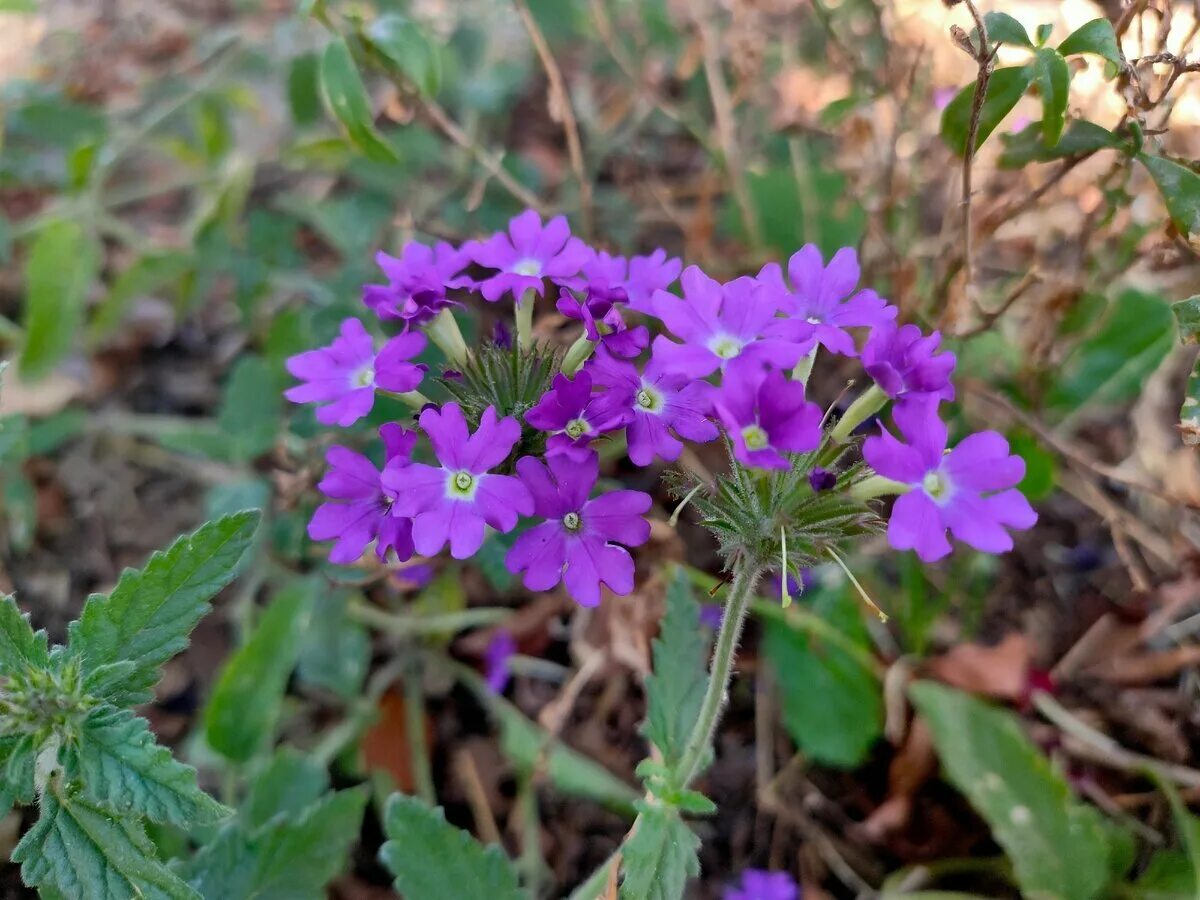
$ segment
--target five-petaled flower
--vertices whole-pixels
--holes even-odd
[[[782,372],[767,369],[758,363],[737,361],[726,369],[721,388],[713,395],[713,407],[733,444],[735,457],[744,465],[766,469],[786,469],[791,465],[784,453],[799,453],[813,450],[820,444],[822,411],[818,406],[805,400],[805,385],[788,379]]]
[[[369,543],[375,541],[375,552],[380,561],[404,562],[412,556],[411,519],[394,515],[393,506],[396,491],[383,485],[380,472],[368,458],[345,447],[332,446],[325,456],[330,468],[317,486],[330,500],[317,508],[308,526],[308,536],[317,541],[336,540],[328,555],[331,562],[347,565],[358,560]],[[397,424],[391,423],[381,427],[379,432],[385,446],[385,470],[400,470],[409,465],[412,449],[417,437],[415,432],[407,431]]]
[[[588,499],[598,477],[598,460],[592,453],[583,462],[553,455],[544,463],[533,457],[524,457],[517,462],[517,472],[534,499],[534,513],[547,520],[522,534],[506,556],[506,565],[512,573],[524,573],[523,584],[532,591],[547,591],[562,581],[571,597],[585,607],[599,604],[602,583],[621,596],[632,591],[634,580],[634,562],[624,546],[637,546],[649,539],[650,527],[643,516],[651,506],[651,496],[642,492],[627,490],[610,491],[592,499]]]
[[[347,427],[369,413],[374,405],[376,388],[401,394],[418,389],[424,375],[424,368],[409,361],[425,350],[426,337],[418,331],[407,332],[391,339],[376,353],[373,339],[357,318],[343,320],[339,336],[327,347],[301,353],[286,360],[288,371],[304,383],[286,390],[285,397],[296,403],[321,402],[316,412],[316,419],[323,424]]]
[[[448,297],[447,290],[465,283],[456,278],[470,261],[465,252],[443,241],[432,247],[412,240],[404,246],[399,257],[393,257],[381,251],[376,256],[376,262],[388,280],[388,285],[370,284],[363,287],[363,303],[382,319],[402,319],[408,327],[425,324],[443,309],[460,304]]]
[[[508,292],[519,302],[524,293],[531,290],[542,296],[546,277],[564,282],[577,276],[593,252],[579,239],[571,236],[566,218],[558,215],[543,226],[540,216],[534,210],[528,210],[511,220],[507,232],[499,232],[485,241],[468,246],[469,257],[477,264],[498,271],[478,282],[478,290],[487,301],[495,302]]]
[[[954,389],[950,379],[956,363],[955,353],[938,351],[942,338],[937,330],[925,337],[916,325],[908,324],[898,327],[894,322],[884,321],[873,328],[862,352],[863,367],[879,387],[891,398],[904,402],[934,398],[948,400],[954,399]]]
[[[582,371],[572,379],[560,373],[553,380],[552,389],[542,396],[537,404],[526,413],[525,420],[531,427],[549,433],[546,446],[547,456],[564,454],[580,461],[590,454],[589,445],[594,438],[623,424],[625,417],[604,411],[600,395],[592,394],[592,378],[588,371]]]
[[[1020,456],[1010,455],[1008,442],[994,430],[971,434],[946,454],[947,429],[936,413],[936,402],[899,404],[892,413],[907,443],[903,443],[884,428],[880,435],[868,438],[862,450],[867,461],[881,476],[910,486],[910,491],[897,498],[889,521],[888,539],[895,549],[914,549],[923,561],[942,559],[952,548],[945,534],[948,528],[955,537],[983,552],[998,553],[1010,550],[1013,544],[1007,529],[1024,530],[1033,526],[1038,517],[1024,496],[1015,487],[1024,477],[1025,465]]]
[[[401,470],[384,470],[383,485],[394,492],[393,513],[412,518],[414,547],[422,556],[435,554],[448,542],[454,559],[470,558],[483,544],[486,524],[503,533],[513,529],[520,515],[533,514],[533,499],[519,479],[489,471],[503,463],[520,437],[520,425],[511,417],[499,419],[493,407],[487,407],[473,436],[459,405],[450,402],[439,410],[430,406],[421,413],[419,424],[429,439],[440,466],[413,463]]]

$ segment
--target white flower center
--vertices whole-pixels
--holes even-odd
[[[635,397],[636,409],[645,412],[653,414],[660,414],[664,407],[664,397],[656,388],[643,384],[642,388],[638,391]]]
[[[447,496],[455,499],[466,500],[472,500],[478,487],[478,482],[473,474],[465,470],[449,473],[447,481]]]
[[[528,276],[540,276],[542,269],[542,263],[538,260],[526,258],[521,260],[514,265],[512,271],[516,274]]]
[[[712,336],[707,345],[708,349],[723,360],[733,359],[739,355],[744,345],[742,341],[732,336],[724,334]]]
[[[756,423],[743,428],[741,433],[744,443],[748,450],[755,451],[764,449],[769,446],[769,437],[766,431]]]
[[[351,377],[351,385],[355,388],[366,388],[374,385],[375,377],[375,370],[372,362],[366,364],[355,372]]]
[[[576,532],[580,529],[582,524],[580,515],[576,512],[569,512],[564,516],[562,520],[564,528],[571,532]]]
[[[947,499],[951,491],[951,483],[938,471],[931,471],[926,474],[922,483],[923,490],[935,501],[942,501]]]
[[[586,434],[590,431],[590,426],[586,419],[582,417],[578,417],[568,422],[564,430],[567,435],[573,439],[577,439]]]
[[[807,317],[806,322],[809,324],[822,324],[822,319],[814,315]]]

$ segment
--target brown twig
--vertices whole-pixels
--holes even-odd
[[[593,232],[593,215],[591,182],[586,173],[577,121],[561,71],[535,18],[524,0],[512,0],[545,71],[549,84],[552,116],[561,120],[571,166],[579,185],[582,226],[584,237],[590,240]]]
[[[985,22],[972,0],[964,0],[976,24],[978,44],[973,46],[967,38],[966,46],[972,47],[978,70],[965,146],[962,174],[962,222],[965,295],[970,295],[974,283],[972,235],[971,221],[973,164],[981,115],[992,73],[996,48],[990,46]]]
[[[1040,276],[1036,272],[1030,271],[1022,278],[996,310],[989,312],[981,310],[981,319],[979,323],[971,328],[954,334],[955,338],[964,339],[973,337],[991,328],[1000,317],[1004,315],[1019,298],[1034,284],[1040,281]]]

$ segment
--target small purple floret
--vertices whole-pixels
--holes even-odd
[[[565,216],[557,216],[544,225],[535,210],[527,210],[510,221],[507,232],[499,232],[486,240],[469,246],[468,252],[475,263],[498,271],[478,282],[478,289],[486,300],[494,302],[509,292],[518,302],[526,291],[531,290],[542,296],[545,278],[563,281],[575,278],[594,252],[579,239],[572,236]]]
[[[446,242],[440,242],[433,248],[413,240],[404,246],[399,258],[380,252],[376,256],[376,261],[388,280],[388,285],[371,284],[363,287],[363,302],[382,319],[402,319],[410,326],[425,324],[441,310],[458,304],[447,296],[447,289],[461,284],[456,278],[469,262],[467,254]]]
[[[720,390],[713,395],[713,407],[734,446],[734,456],[744,465],[766,469],[786,469],[791,465],[784,453],[799,453],[814,450],[820,444],[822,411],[816,404],[805,402],[805,385],[788,379],[782,372],[767,370],[758,364],[739,361],[727,367]]]
[[[532,427],[551,434],[547,440],[546,453],[548,457],[563,454],[581,461],[590,455],[589,445],[593,439],[622,425],[622,417],[605,411],[599,396],[592,393],[592,378],[588,371],[582,371],[572,379],[560,373],[553,380],[552,387],[525,416],[525,421]]]
[[[722,900],[799,900],[801,890],[789,873],[781,871],[771,871],[748,869],[743,871],[741,884],[737,887],[727,887]]]
[[[916,325],[908,324],[898,327],[888,320],[874,327],[862,351],[862,360],[865,370],[882,390],[891,398],[905,402],[931,398],[950,400],[954,399],[954,389],[950,379],[956,363],[955,353],[947,352],[937,353],[942,338],[937,331],[925,337]]]

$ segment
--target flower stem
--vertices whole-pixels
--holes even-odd
[[[877,384],[873,385],[862,393],[851,405],[829,434],[836,443],[845,443],[855,429],[870,417],[883,408],[888,400],[888,396]]]
[[[820,345],[816,344],[810,352],[803,358],[799,361],[792,371],[791,376],[792,380],[796,381],[806,386],[814,366],[815,361]]]
[[[852,485],[849,493],[854,500],[862,502],[887,495],[898,495],[906,493],[912,489],[911,485],[876,474],[868,477]]]
[[[416,410],[420,410],[432,402],[427,396],[418,391],[413,391],[400,393],[378,389],[379,393],[393,398]]]
[[[737,567],[716,641],[708,684],[699,715],[683,751],[677,771],[677,783],[684,788],[699,774],[712,742],[726,698],[736,652],[746,615],[762,570],[758,562],[743,562]]]
[[[515,323],[518,346],[523,349],[529,348],[532,344],[532,328],[535,292],[528,288],[517,302],[515,309]]]
[[[582,334],[571,346],[563,359],[561,370],[563,374],[569,377],[575,375],[594,351],[596,344],[587,338],[586,334]]]
[[[451,364],[461,367],[466,363],[469,355],[469,350],[456,320],[450,310],[443,308],[426,327],[426,333],[431,341],[443,352]]]

